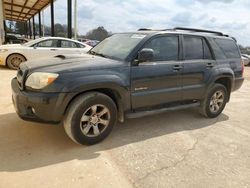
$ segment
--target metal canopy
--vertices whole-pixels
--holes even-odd
[[[16,21],[20,21],[24,22],[27,21],[39,12],[49,4],[50,4],[51,0],[3,0],[3,4],[5,19],[8,20]]]

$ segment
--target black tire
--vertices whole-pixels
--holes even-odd
[[[25,57],[19,54],[12,54],[7,58],[6,62],[7,66],[11,69],[17,70],[22,62],[26,61]]]
[[[63,122],[65,131],[70,138],[75,142],[79,144],[86,145],[90,145],[95,144],[101,141],[107,137],[110,133],[117,120],[117,109],[116,105],[112,99],[108,96],[104,94],[97,92],[89,92],[79,96],[71,102],[66,112],[66,114]],[[104,130],[102,130],[98,136],[93,135],[93,136],[84,135],[83,130],[90,124],[95,125],[91,123],[87,123],[88,125],[83,125],[86,127],[85,128],[83,127],[82,122],[82,117],[85,116],[88,111],[88,109],[93,109],[90,107],[97,106],[100,105],[107,108],[104,109],[108,109],[109,121],[108,125],[106,125]],[[92,127],[88,130],[94,132],[94,127]],[[97,128],[101,125],[97,123]],[[90,122],[89,119],[88,122]]]
[[[223,111],[228,100],[229,94],[225,86],[221,84],[215,83],[210,89],[207,95],[206,94],[206,98],[202,101],[200,109],[200,113],[205,116],[205,117],[214,118],[221,114],[222,110]],[[217,92],[222,92],[223,96],[223,101],[219,107],[219,109],[215,112],[212,111],[214,110],[211,110],[213,104],[214,104],[212,100],[214,99],[212,98],[215,94]],[[210,104],[213,103],[212,105]]]

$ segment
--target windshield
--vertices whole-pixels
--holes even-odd
[[[106,57],[121,60],[125,60],[126,58],[129,54],[135,47],[146,35],[140,34],[115,34],[110,37],[105,39],[105,40],[100,43],[89,52],[90,53],[94,55],[99,55],[103,57]]]

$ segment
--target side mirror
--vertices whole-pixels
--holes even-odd
[[[154,56],[154,50],[150,48],[143,48],[138,54],[138,61],[140,62],[144,62],[152,60]]]

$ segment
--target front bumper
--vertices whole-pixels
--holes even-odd
[[[15,109],[20,118],[24,119],[24,120],[40,122],[53,123],[59,123],[62,119],[66,108],[68,103],[72,97],[72,93],[47,93],[27,91],[21,91],[18,86],[17,78],[13,78],[11,83],[12,89],[12,98]]]
[[[0,53],[0,65],[5,65],[5,61],[3,57],[2,58]]]

